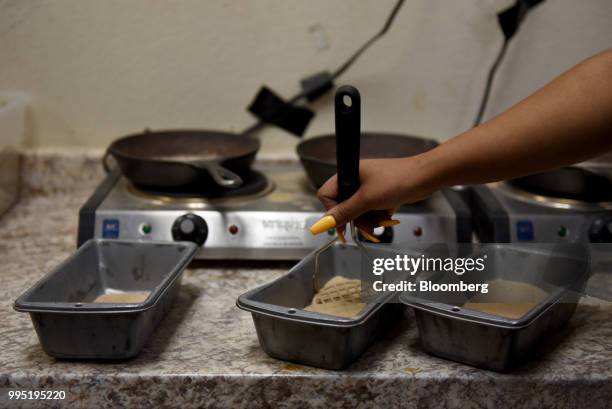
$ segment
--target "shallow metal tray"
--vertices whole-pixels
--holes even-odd
[[[188,242],[172,243],[93,239],[88,241],[63,263],[45,276],[14,302],[15,311],[29,312],[43,350],[52,357],[65,358],[115,359],[136,356],[155,327],[169,309],[179,289],[182,273],[195,254],[198,246]],[[146,291],[151,292],[143,303],[92,303],[98,296],[111,292],[127,292]]]
[[[245,293],[237,299],[237,307],[251,312],[261,347],[269,355],[275,358],[328,369],[340,369],[346,367],[358,358],[374,340],[398,320],[406,306],[397,302],[395,293],[385,293],[375,296],[357,318],[346,318],[300,310],[311,302],[313,295],[312,275],[314,270],[314,252],[291,269],[289,273],[270,283]],[[335,244],[320,255],[321,285],[336,275],[361,279],[362,257],[359,248],[353,245]],[[386,253],[397,254],[386,247],[368,246],[368,253],[374,257],[384,257]]]
[[[471,296],[467,293],[455,293],[451,296],[438,294],[402,293],[398,300],[415,309],[421,344],[429,353],[448,359],[491,370],[508,371],[528,358],[538,344],[564,325],[573,315],[588,275],[588,259],[581,251],[579,246],[543,245],[496,244],[485,245],[473,257],[487,256],[486,268],[482,273],[471,272],[459,277],[451,273],[437,275],[437,282],[442,283],[462,280],[467,283],[478,283],[497,278],[527,283],[538,287],[547,292],[546,298],[520,319],[511,319],[468,309],[460,308]]]

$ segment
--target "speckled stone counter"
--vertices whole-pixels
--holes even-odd
[[[66,390],[66,401],[20,401],[20,407],[60,407],[66,405],[85,408],[222,407],[276,407],[359,408],[364,407],[527,408],[612,408],[612,306],[583,302],[566,330],[566,335],[556,347],[545,346],[539,358],[509,374],[490,372],[428,356],[419,344],[416,326],[410,311],[392,333],[369,349],[362,358],[346,370],[337,372],[295,365],[269,358],[259,347],[251,316],[235,307],[235,298],[243,292],[283,274],[291,264],[278,262],[266,263],[200,263],[186,272],[179,298],[137,358],[123,362],[59,361],[46,356],[39,345],[28,315],[12,311],[12,302],[47,270],[52,268],[74,251],[78,209],[103,175],[95,157],[74,157],[59,160],[51,155],[31,155],[24,161],[26,186],[20,203],[0,219],[0,390],[5,396],[8,388],[50,388]]]

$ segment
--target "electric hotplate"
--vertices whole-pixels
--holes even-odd
[[[470,206],[474,216],[473,223],[480,242],[612,242],[612,202],[573,199],[549,195],[545,195],[519,188],[516,183],[500,182],[471,188]]]
[[[201,248],[196,257],[203,259],[299,259],[324,243],[336,232],[314,236],[306,229],[324,214],[324,209],[297,162],[272,163],[258,163],[252,177],[255,181],[245,181],[253,187],[215,197],[202,196],[195,191],[166,192],[135,187],[116,170],[108,174],[80,211],[78,245],[90,238],[133,239],[164,241],[183,240],[196,242]],[[445,190],[420,203],[402,206],[394,216],[402,222],[396,226],[377,229],[376,234],[381,241],[402,244],[425,242],[466,242],[471,240],[470,210],[455,191]]]

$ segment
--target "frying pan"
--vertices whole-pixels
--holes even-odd
[[[104,158],[104,164],[109,156],[113,156],[124,176],[137,186],[156,189],[175,189],[197,186],[203,191],[212,188],[216,189],[220,186],[226,188],[237,188],[243,183],[240,174],[244,175],[249,171],[260,145],[259,140],[247,135],[216,131],[196,130],[168,130],[166,131],[149,131],[124,137],[114,141],[108,148]]]
[[[589,202],[601,202],[612,201],[612,183],[609,178],[603,175],[587,169],[576,167],[564,167],[559,169],[544,172],[526,176],[511,180],[509,183],[514,186],[529,192],[547,196],[578,200]]]
[[[372,132],[362,132],[360,139],[360,159],[391,158],[397,158],[417,155],[432,149],[439,144],[435,141],[418,137],[397,134]],[[302,141],[297,147],[297,153],[304,169],[313,185],[318,189],[332,176],[336,173],[336,137],[332,133]]]

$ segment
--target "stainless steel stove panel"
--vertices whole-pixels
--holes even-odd
[[[194,214],[205,220],[209,233],[197,257],[205,259],[299,259],[329,240],[329,235],[312,236],[306,228],[324,214],[324,209],[309,186],[298,164],[260,164],[258,168],[270,178],[274,186],[271,192],[260,197],[242,198],[222,200],[173,200],[134,193],[133,188],[121,177],[95,211],[94,237],[114,237],[124,239],[135,239],[173,241],[172,227],[177,218],[188,213]],[[393,243],[436,242],[457,241],[457,224],[454,211],[442,193],[437,193],[426,201],[401,208],[395,216],[402,223],[393,229]]]
[[[607,203],[592,204],[560,199],[548,198],[519,191],[502,183],[489,184],[491,191],[508,214],[510,229],[510,242],[588,242],[591,227],[599,218],[608,217],[612,214],[612,210]]]

